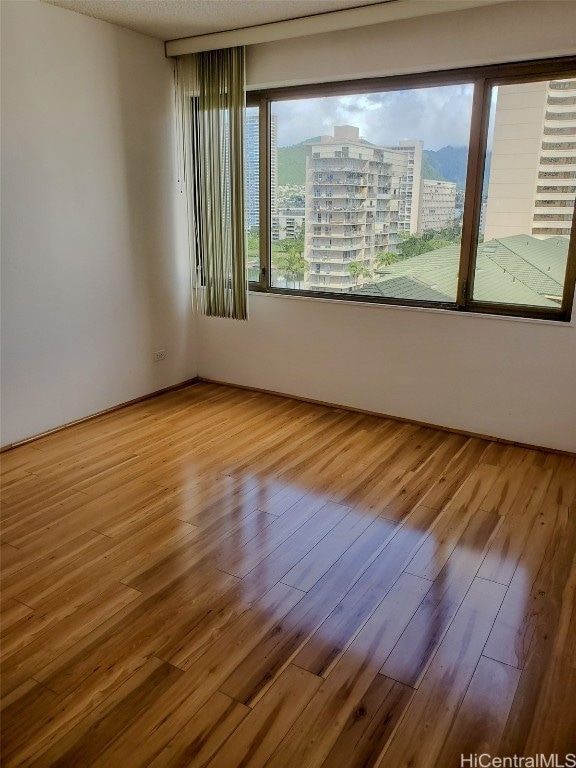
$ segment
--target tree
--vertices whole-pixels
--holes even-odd
[[[366,265],[360,262],[351,262],[348,266],[348,270],[350,275],[354,281],[354,285],[357,286],[359,279],[363,277],[366,278],[370,277],[372,273],[370,271],[366,266]]]
[[[292,249],[296,249],[298,253],[303,254],[305,247],[305,230],[304,223],[300,224],[295,224],[294,229],[294,236],[283,239],[278,241],[278,246],[282,251],[286,252]]]
[[[295,225],[295,232],[293,240],[293,244],[298,253],[301,255],[304,253],[305,245],[305,226],[303,222],[301,225]]]
[[[400,239],[398,244],[399,256],[401,260],[415,257],[423,253],[434,250],[435,246],[432,238],[429,233],[426,237],[421,235],[411,234],[403,231],[400,235]]]
[[[297,280],[300,288],[301,281],[307,268],[307,262],[299,251],[298,247],[292,246],[282,252],[273,256],[273,266],[281,272],[285,277],[287,284],[292,281],[293,288]]]
[[[260,265],[259,256],[260,251],[259,228],[257,227],[253,227],[248,231],[246,239],[246,263],[248,278],[250,280],[259,280]]]
[[[260,248],[259,235],[259,227],[254,227],[249,230],[247,237],[246,243],[247,249],[247,253],[248,257],[257,257],[259,253]]]
[[[401,260],[414,257],[460,241],[460,223],[455,221],[453,224],[441,230],[427,230],[420,234],[405,232],[399,233],[399,238],[397,260]]]
[[[309,265],[303,256],[305,248],[305,227],[303,222],[301,225],[295,225],[293,237],[289,237],[278,241],[273,245],[272,258],[272,266],[284,275],[287,282],[293,282],[293,287],[297,280],[299,288],[302,279]]]
[[[376,262],[378,267],[381,268],[387,267],[399,260],[398,255],[388,251],[380,251],[376,257]]]

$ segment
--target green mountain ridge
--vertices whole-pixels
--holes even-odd
[[[449,181],[455,183],[460,187],[464,187],[466,175],[468,154],[468,147],[464,146],[456,147],[449,145],[437,150],[424,150],[423,155],[423,178]],[[427,175],[425,166],[427,165],[434,172],[440,175]]]
[[[422,177],[426,179],[442,181],[449,181],[442,172],[442,171],[431,151],[424,150],[422,161]]]
[[[459,188],[463,188],[465,184],[468,154],[468,147],[463,146],[455,147],[449,145],[438,150],[423,150],[422,177],[428,179],[455,182]],[[316,139],[312,138],[302,143],[284,147],[278,147],[278,186],[293,184],[302,186],[305,182],[306,150],[307,145]],[[487,156],[487,169],[490,165],[490,154]]]
[[[277,162],[278,186],[292,185],[305,185],[306,144],[297,144],[284,147],[278,147]]]

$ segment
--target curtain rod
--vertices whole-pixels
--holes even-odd
[[[242,45],[250,45],[343,30],[423,16],[509,2],[519,2],[519,0],[387,0],[376,4],[325,13],[238,29],[165,41],[165,52],[168,57]]]

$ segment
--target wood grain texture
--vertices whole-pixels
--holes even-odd
[[[575,751],[576,627],[576,459],[250,391],[201,382],[78,424],[2,454],[1,518],[2,756],[4,766],[210,766],[214,768],[328,768],[371,766],[434,768],[459,764],[460,752],[508,755]]]
[[[502,585],[476,578],[472,585],[444,638],[408,708],[398,729],[385,748],[384,755],[386,762],[399,768],[414,768],[438,765],[438,757],[448,735],[454,718],[457,714],[480,658],[487,637],[506,590]]]

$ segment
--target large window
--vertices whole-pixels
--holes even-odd
[[[284,89],[250,94],[248,118],[254,126],[247,149],[247,179],[257,193],[248,196],[249,277],[252,289],[328,298],[422,306],[561,320],[570,320],[576,269],[573,227],[576,189],[576,59],[570,59],[406,77]]]

